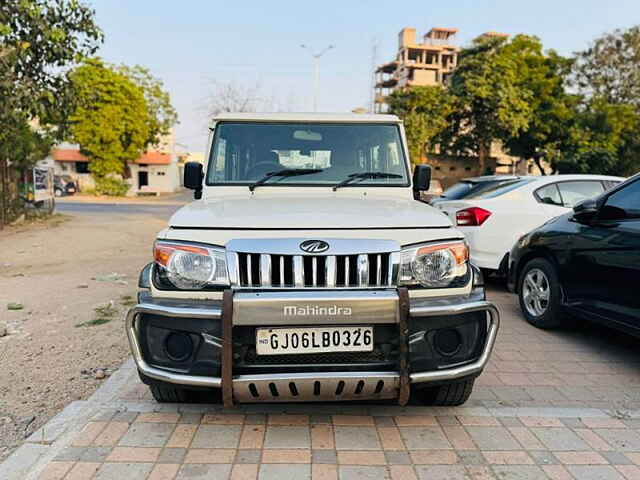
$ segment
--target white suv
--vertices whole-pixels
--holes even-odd
[[[189,401],[194,390],[221,394],[224,403],[245,402],[394,399],[405,405],[413,389],[421,400],[443,405],[458,405],[469,397],[474,381],[487,363],[499,326],[498,310],[486,300],[481,275],[468,261],[468,249],[461,232],[438,210],[414,199],[429,186],[430,167],[420,166],[411,174],[403,128],[397,117],[388,115],[222,114],[212,122],[206,166],[189,162],[185,167],[185,186],[194,190],[197,200],[178,211],[156,238],[153,262],[141,272],[139,302],[127,315],[127,332],[139,373],[158,401]]]

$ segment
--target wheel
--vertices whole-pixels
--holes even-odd
[[[191,391],[175,387],[153,384],[149,386],[149,387],[154,398],[158,403],[192,403],[194,400],[194,396]]]
[[[55,190],[54,188],[54,195],[57,197],[62,197],[63,195],[63,191],[60,189],[56,188]]]
[[[520,306],[527,321],[536,327],[546,329],[557,328],[563,323],[561,303],[562,293],[560,282],[554,266],[547,260],[543,258],[537,258],[527,262],[520,275],[518,285],[518,293]]]
[[[471,394],[474,386],[475,379],[469,379],[461,381],[423,389],[416,392],[420,401],[425,404],[435,406],[458,406],[463,404],[467,401]]]

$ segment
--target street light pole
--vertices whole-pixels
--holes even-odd
[[[302,43],[301,47],[308,50],[311,54],[314,60],[314,81],[313,104],[313,111],[317,113],[317,105],[319,84],[319,80],[320,58],[328,51],[334,48],[334,46],[330,45],[324,49],[318,52],[314,52],[311,48],[303,44]]]
[[[317,113],[317,101],[319,85],[319,58],[320,57],[314,56],[314,84],[313,107],[313,111]]]

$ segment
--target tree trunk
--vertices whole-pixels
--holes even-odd
[[[541,163],[542,157],[543,156],[538,155],[534,155],[533,159],[540,172],[541,175],[545,177],[546,173]]]
[[[487,162],[490,156],[490,145],[483,144],[479,146],[478,153],[478,160],[480,175],[484,175],[487,174],[486,170],[487,166]]]
[[[7,223],[7,215],[8,193],[6,190],[5,167],[6,161],[4,158],[0,158],[0,230],[2,230],[5,223]]]

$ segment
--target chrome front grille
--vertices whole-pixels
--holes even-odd
[[[348,255],[285,255],[238,252],[236,254],[238,278],[238,285],[242,287],[285,288],[356,288],[389,287],[395,285],[394,268],[395,256],[391,253],[358,254]]]
[[[227,261],[232,285],[236,288],[260,288],[269,289],[292,288],[296,289],[307,288],[335,289],[346,288],[382,288],[395,286],[400,262],[400,246],[396,241],[375,239],[321,239],[328,247],[322,253],[308,252],[300,247],[311,239],[299,238],[266,239],[234,239],[227,244]]]

